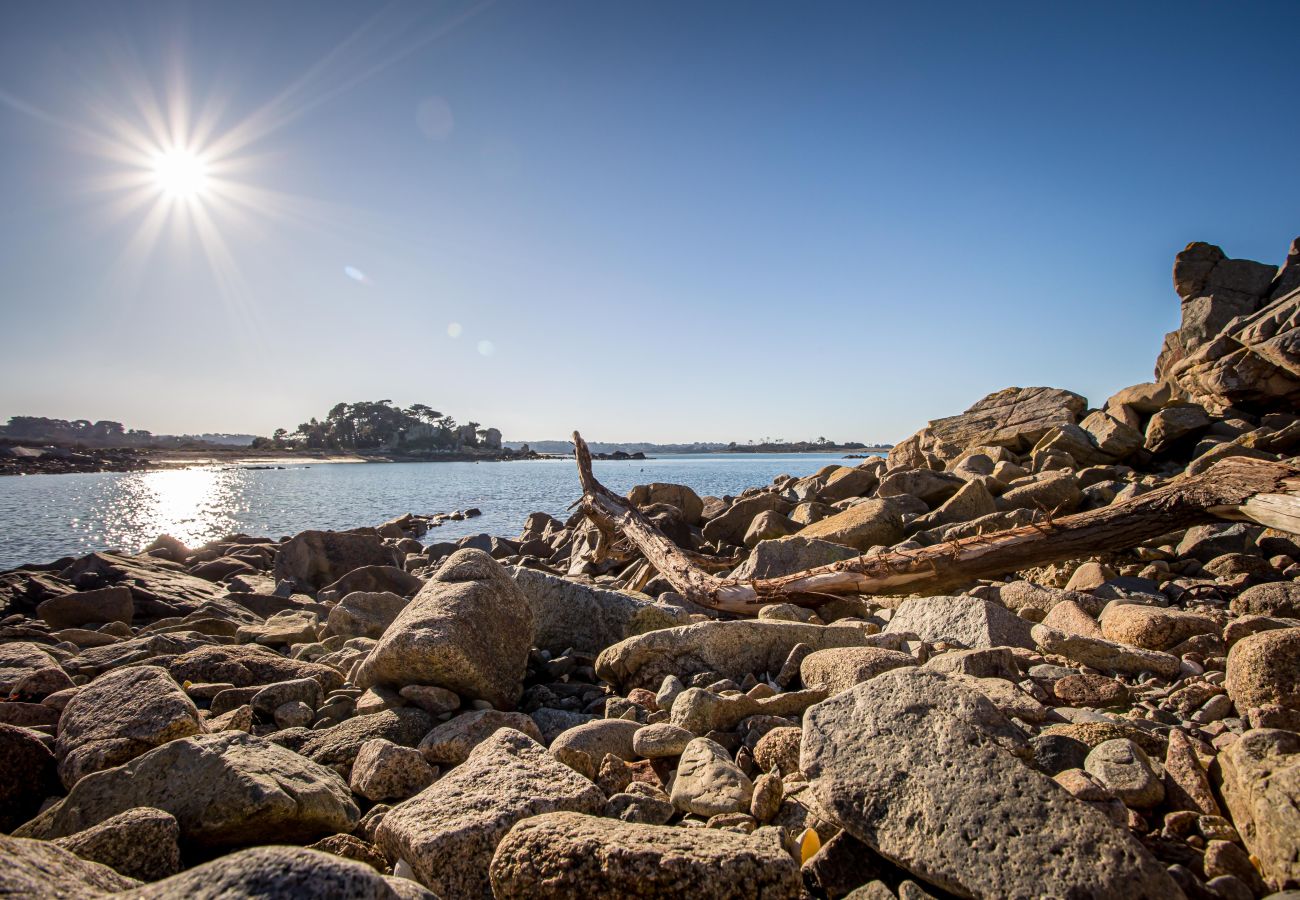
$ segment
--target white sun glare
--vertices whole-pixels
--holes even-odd
[[[157,154],[154,159],[152,169],[155,185],[164,194],[179,199],[199,198],[205,192],[208,180],[208,166],[200,154],[186,148],[174,148]]]

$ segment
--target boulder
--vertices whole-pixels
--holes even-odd
[[[1228,652],[1225,686],[1240,714],[1252,707],[1275,704],[1294,710],[1300,710],[1300,628],[1284,628],[1259,632],[1237,641]]]
[[[56,750],[60,778],[69,789],[87,774],[120,765],[172,740],[203,733],[205,728],[194,703],[164,669],[154,666],[136,666],[114,670],[101,676],[77,692],[64,709],[60,720]]]
[[[123,812],[85,830],[66,837],[55,839],[54,843],[84,859],[108,866],[123,876],[149,882],[156,881],[174,874],[180,870],[179,825],[172,815],[161,810],[149,808],[135,808]]]
[[[738,834],[732,832],[629,823],[559,811],[528,819],[516,824],[498,846],[490,867],[493,896],[503,900],[532,898],[681,896],[705,900],[738,900],[759,897],[769,900],[796,900],[800,894],[799,868],[774,833]]]
[[[959,644],[966,648],[984,648],[1002,646],[1033,648],[1034,644],[1030,634],[1032,624],[999,605],[971,596],[910,597],[900,605],[884,630],[886,634],[914,634],[922,640],[932,643],[942,641]]]
[[[880,482],[879,461],[871,460],[856,466],[841,466],[827,476],[823,485],[817,493],[817,500],[829,504],[856,497],[867,496]]]
[[[415,747],[434,724],[433,718],[419,708],[403,707],[353,717],[328,728],[316,729],[293,729],[299,733],[289,745],[298,754],[347,778],[362,747],[372,739],[384,739],[404,747]],[[282,731],[270,737],[278,743],[288,743],[289,733]]]
[[[399,746],[383,739],[372,739],[363,744],[359,750],[351,772],[349,784],[354,793],[376,802],[404,800],[427,787],[436,778],[436,770],[432,768],[417,749]]]
[[[1016,452],[1028,451],[1052,426],[1076,423],[1087,408],[1086,398],[1068,391],[1045,387],[1010,387],[986,396],[960,415],[934,420],[890,451],[889,468],[896,468],[902,459],[916,453],[944,451],[946,458],[956,457],[963,449],[979,446],[1004,447]]]
[[[229,854],[132,892],[128,896],[134,900],[168,900],[179,896],[195,900],[299,900],[306,897],[343,898],[350,900],[436,900],[435,896],[407,879],[384,876],[369,865],[308,848],[281,846],[263,846]]]
[[[476,710],[463,713],[435,727],[425,735],[418,745],[418,750],[429,763],[446,767],[458,765],[466,760],[475,746],[500,729],[507,728],[519,731],[539,742],[543,742],[543,736],[534,720],[526,714],[517,712],[503,712],[495,710]]]
[[[223,586],[186,573],[176,564],[148,556],[129,556],[98,551],[78,559],[59,573],[60,578],[79,587],[94,588],[110,585],[125,586],[131,591],[134,607],[134,623],[138,625],[168,617],[186,615],[206,603],[219,601],[227,591]]]
[[[881,646],[897,649],[903,640],[892,635],[870,635],[867,628],[849,625],[828,627],[794,622],[743,620],[706,622],[660,630],[629,638],[604,650],[596,660],[596,670],[599,677],[623,690],[638,687],[656,690],[668,675],[687,677],[699,672],[710,671],[739,682],[748,674],[778,673],[795,644],[804,643],[814,650],[845,646]]]
[[[29,642],[18,641],[0,645],[0,697],[16,695],[38,699],[73,686],[73,682],[56,660],[39,645]]]
[[[489,866],[498,844],[516,822],[549,812],[566,811],[597,815],[605,806],[605,797],[595,785],[553,758],[546,749],[522,733],[507,729],[498,731],[476,747],[466,761],[419,794],[386,812],[374,838],[390,857],[406,862],[420,882],[442,897],[482,897],[490,891]]]
[[[756,716],[788,717],[800,715],[808,707],[824,699],[828,695],[824,689],[816,688],[800,691],[788,691],[764,697],[756,697],[745,694],[718,694],[703,688],[691,688],[684,691],[672,704],[671,723],[698,735],[706,735],[713,731],[733,731],[743,720]]]
[[[1245,844],[1259,861],[1263,875],[1271,887],[1278,890],[1300,888],[1300,859],[1295,850],[1300,843],[1300,736],[1294,732],[1275,729],[1255,729],[1246,732],[1218,755],[1218,763],[1222,776],[1222,795],[1237,830]]]
[[[1232,599],[1231,610],[1238,615],[1261,615],[1288,618],[1300,618],[1300,581],[1259,584],[1248,588]]]
[[[800,530],[801,526],[786,516],[775,511],[765,511],[755,516],[743,537],[743,546],[752,548],[762,541],[777,539],[791,535]]]
[[[740,545],[747,530],[754,517],[760,513],[771,510],[784,514],[792,510],[793,504],[775,493],[762,493],[738,499],[728,509],[710,520],[703,526],[702,535],[705,540],[710,542]]]
[[[297,535],[279,547],[274,566],[274,576],[278,581],[288,579],[314,591],[332,583],[356,569],[368,566],[398,566],[399,561],[395,551],[383,543],[377,534],[308,530]]]
[[[805,656],[800,665],[800,677],[805,687],[825,691],[828,696],[847,690],[882,673],[899,667],[916,665],[916,660],[907,653],[876,647],[841,647],[815,651]]]
[[[935,885],[960,896],[1021,897],[1170,898],[1182,895],[1163,867],[1128,833],[1020,761],[1029,752],[1022,735],[982,694],[939,674],[907,669],[890,672],[817,705],[805,715],[801,767],[810,777],[815,798],[845,829],[886,858]]]
[[[589,755],[594,763],[599,763],[609,753],[628,762],[637,758],[633,739],[642,726],[634,720],[616,719],[595,719],[560,732],[551,743],[551,752],[558,758],[563,758],[567,751],[579,751]]]
[[[799,531],[799,537],[818,539],[864,551],[876,546],[890,546],[903,538],[902,521],[895,505],[883,500],[868,500],[806,526]]]
[[[344,596],[329,612],[323,636],[338,635],[348,639],[358,637],[379,638],[408,604],[407,599],[395,593],[354,591]]]
[[[107,866],[83,859],[67,850],[47,842],[0,835],[0,897],[57,898],[61,900],[81,900],[85,898],[99,898],[109,894],[128,890],[139,885],[138,881],[121,875]]]
[[[733,761],[725,748],[708,738],[698,737],[689,742],[680,757],[671,792],[672,803],[679,811],[707,817],[727,813],[748,812],[753,791],[753,783]]]
[[[255,645],[205,646],[183,653],[171,660],[167,666],[169,674],[178,682],[218,684],[231,684],[240,687],[266,685],[303,678],[313,678],[325,692],[341,688],[344,680],[342,674],[329,666],[283,657],[271,649]]]
[[[351,831],[360,817],[346,784],[333,772],[279,746],[241,732],[223,732],[171,741],[120,766],[87,775],[75,784],[67,796],[16,831],[17,836],[48,839],[69,836],[135,807],[151,807],[171,813],[180,825],[182,844],[209,850],[269,841],[311,840],[331,833]]]
[[[657,482],[646,485],[637,485],[626,495],[629,502],[638,507],[645,507],[657,504],[665,504],[676,508],[681,514],[682,519],[689,524],[694,525],[699,524],[703,516],[704,506],[703,502],[696,492],[688,486]]]
[[[1115,602],[1106,607],[1099,619],[1103,638],[1148,650],[1167,651],[1193,636],[1200,634],[1216,634],[1221,630],[1214,620],[1207,617],[1179,610],[1136,604]]]
[[[46,798],[60,793],[55,756],[34,731],[6,724],[0,724],[0,777],[0,832],[8,832],[34,815]]]
[[[824,540],[811,538],[801,535],[795,535],[775,539],[760,541],[753,549],[748,558],[732,572],[731,577],[741,581],[777,577],[855,557],[860,554],[856,549]]]
[[[1082,499],[1077,477],[1070,471],[1055,470],[1043,472],[1029,478],[1016,481],[996,500],[1000,510],[1024,509],[1049,512],[1054,515],[1063,515],[1074,511]]]
[[[1203,407],[1195,404],[1183,404],[1165,408],[1153,414],[1147,425],[1144,441],[1145,448],[1155,453],[1162,453],[1172,449],[1205,431],[1211,424],[1210,418]]]
[[[1133,742],[1122,737],[1101,742],[1089,752],[1085,760],[1084,769],[1096,779],[1107,791],[1130,807],[1137,809],[1151,809],[1164,799],[1165,793],[1162,776],[1142,749]]]
[[[967,481],[956,474],[923,468],[894,470],[884,477],[877,492],[879,498],[908,497],[918,499],[928,507],[938,506],[956,494]]]
[[[679,607],[657,601],[644,594],[598,588],[525,567],[512,567],[507,570],[527,599],[533,613],[534,629],[532,645],[558,655],[571,648],[587,654],[595,654],[611,645],[634,635],[689,622],[689,613]]]
[[[1041,624],[1033,626],[1032,636],[1039,649],[1046,653],[1062,656],[1076,663],[1112,673],[1134,675],[1150,672],[1167,679],[1173,678],[1180,670],[1182,660],[1171,654],[1131,647],[1104,639],[1071,634]]]
[[[391,593],[406,598],[413,596],[423,585],[423,579],[395,566],[387,565],[362,566],[348,572],[336,581],[321,588],[317,593],[317,597],[322,603],[340,600],[353,592],[368,593]]]
[[[362,688],[380,685],[399,688],[412,684],[430,684],[452,690],[463,698],[485,700],[498,709],[511,709],[519,697],[535,624],[530,602],[502,566],[482,551],[467,549],[452,554],[388,628],[356,674],[355,683]]]
[[[90,624],[114,622],[131,623],[134,613],[134,604],[130,590],[122,585],[61,595],[40,603],[35,611],[51,628],[58,629],[79,627]]]

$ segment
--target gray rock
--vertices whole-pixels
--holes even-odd
[[[560,734],[572,728],[598,718],[596,715],[567,710],[556,709],[544,707],[535,711],[530,715],[542,735],[541,743],[549,747],[553,740]]]
[[[910,598],[900,605],[884,630],[886,634],[913,634],[927,642],[945,641],[960,644],[967,648],[985,648],[1003,646],[1034,648],[1034,643],[1030,633],[1032,624],[999,605],[971,596],[935,596]]]
[[[680,756],[695,735],[690,731],[667,722],[642,726],[633,735],[632,748],[635,754],[650,759]]]
[[[85,898],[98,898],[138,886],[139,882],[121,875],[105,865],[82,859],[71,852],[48,842],[0,835],[0,897],[56,898],[63,900],[81,900]]]
[[[411,684],[428,684],[446,688],[465,698],[486,700],[498,709],[511,709],[520,695],[535,620],[527,599],[499,563],[479,550],[460,550],[452,555],[392,623],[360,668],[355,680],[360,688],[383,685],[399,688]]]
[[[624,822],[569,813],[552,813],[523,821],[515,826],[497,848],[490,869],[493,895],[498,898],[624,897],[689,897],[704,900],[737,900],[753,898],[796,900],[800,893],[800,871],[774,831],[768,830],[749,835],[716,830],[690,829]]]
[[[732,572],[731,577],[740,581],[777,577],[855,557],[860,554],[856,549],[827,541],[796,535],[763,541],[757,544],[747,559]]]
[[[463,713],[435,727],[424,736],[418,747],[419,751],[429,763],[447,767],[458,765],[466,760],[475,746],[500,729],[507,728],[519,731],[539,742],[543,742],[543,736],[537,725],[531,717],[523,713],[492,710],[477,710]]]
[[[1181,666],[1181,660],[1172,654],[1130,647],[1112,641],[1069,634],[1042,624],[1033,626],[1032,636],[1037,645],[1043,652],[1062,656],[1074,662],[1108,672],[1134,675],[1144,672],[1151,672],[1165,678],[1174,678]]]
[[[38,644],[20,641],[0,645],[0,696],[17,695],[39,699],[51,694],[74,686],[70,678],[57,661]]]
[[[800,677],[805,687],[825,691],[828,696],[850,688],[877,675],[895,668],[916,665],[916,660],[907,653],[876,647],[842,647],[815,651],[807,655],[800,664]]]
[[[135,808],[111,817],[100,824],[66,837],[54,839],[55,844],[85,859],[108,866],[123,876],[148,882],[156,881],[180,871],[179,826],[173,815],[161,810],[148,808]]]
[[[1300,883],[1300,859],[1295,851],[1300,837],[1300,734],[1274,729],[1253,729],[1219,753],[1218,761],[1222,774],[1222,795],[1238,832],[1250,852],[1259,859],[1264,877],[1273,888],[1293,887]]]
[[[748,674],[778,673],[795,644],[804,643],[814,650],[845,646],[881,646],[898,650],[904,641],[896,635],[871,635],[867,627],[851,625],[828,627],[801,623],[750,620],[705,622],[652,632],[627,639],[606,649],[597,657],[596,670],[600,677],[621,689],[640,687],[656,690],[667,675],[684,677],[709,670],[739,682]]]
[[[331,691],[343,686],[343,675],[329,666],[285,658],[269,648],[253,645],[235,646],[205,646],[184,653],[168,663],[167,668],[173,679],[180,683],[187,681],[194,683],[226,683],[241,687],[272,684],[309,677],[317,681],[323,691]]]
[[[355,591],[343,597],[329,613],[323,635],[337,635],[347,638],[362,637],[379,638],[407,605],[409,601],[404,597],[392,592],[371,592]]]
[[[692,688],[685,691],[674,703],[671,715],[672,724],[698,735],[704,735],[711,731],[731,731],[744,719],[761,715],[782,717],[799,715],[808,707],[824,699],[828,692],[818,688],[780,693],[767,697],[755,698],[746,694],[720,695],[706,689]]]
[[[609,646],[634,635],[687,623],[690,615],[681,608],[662,603],[642,594],[597,588],[524,567],[512,567],[507,570],[532,607],[534,623],[533,645],[559,655],[570,648],[593,655]]]
[[[0,723],[0,773],[6,773],[0,779],[0,832],[8,832],[34,815],[46,798],[61,793],[54,755],[34,730]],[[13,773],[22,773],[20,778]]]
[[[550,747],[553,754],[560,756],[564,751],[573,750],[587,753],[596,764],[608,753],[626,761],[631,761],[638,758],[633,746],[634,737],[641,727],[636,721],[621,719],[595,719],[562,732],[552,741]]]
[[[346,779],[350,776],[352,766],[361,748],[367,741],[380,738],[405,747],[415,747],[434,725],[433,718],[419,708],[397,708],[354,717],[331,727],[309,731],[291,742],[282,739],[283,731],[270,738],[289,747],[299,754],[314,762],[332,769]]]
[[[419,792],[433,782],[436,772],[417,749],[399,746],[383,739],[372,739],[362,745],[353,764],[350,781],[352,791],[372,801],[381,802],[403,800]]]
[[[134,614],[134,602],[130,590],[122,586],[109,587],[66,594],[46,600],[38,605],[36,611],[38,616],[54,629],[72,628],[95,623],[121,622],[130,625]]]
[[[868,500],[856,504],[843,511],[808,525],[799,532],[799,536],[812,539],[819,539],[853,548],[864,552],[876,546],[889,546],[901,540],[904,535],[901,518],[897,506],[886,500]]]
[[[416,796],[386,812],[374,839],[390,856],[406,862],[418,880],[442,897],[483,897],[490,889],[488,870],[496,846],[515,822],[552,811],[569,811],[596,815],[605,807],[605,797],[596,786],[554,759],[542,746],[518,731],[500,730],[476,747],[465,762]]]
[[[18,836],[48,839],[71,835],[137,806],[165,810],[178,820],[183,845],[215,849],[273,840],[309,840],[331,833],[351,831],[360,817],[346,784],[334,773],[286,749],[241,732],[224,732],[171,741],[121,766],[88,775],[75,784],[68,796],[19,829]]]
[[[202,733],[206,730],[195,705],[163,668],[152,666],[136,666],[112,671],[103,675],[78,691],[65,708],[60,719],[56,749],[60,778],[68,789],[89,773],[117,766],[172,740]]]
[[[253,848],[230,854],[122,896],[134,900],[167,900],[178,897],[194,900],[298,900],[308,897],[360,900],[437,900],[433,894],[402,878],[386,878],[369,865],[307,848],[279,846]]]
[[[886,673],[817,705],[805,715],[801,767],[810,776],[816,798],[850,833],[896,864],[957,895],[1017,898],[1068,896],[1107,898],[1178,898],[1182,894],[1157,861],[1127,833],[1020,761],[1029,749],[1019,731],[981,694],[941,675],[909,668]]]
[[[1156,767],[1141,748],[1128,739],[1118,738],[1105,741],[1093,748],[1085,759],[1084,769],[1101,783],[1109,792],[1129,806],[1136,809],[1150,809],[1164,800],[1163,772],[1157,773]]]
[[[671,801],[679,811],[707,817],[725,813],[748,812],[753,792],[753,783],[731,759],[725,748],[710,739],[701,737],[693,739],[682,753],[671,789]]]
[[[299,678],[271,684],[254,694],[249,702],[255,712],[268,719],[272,717],[276,709],[286,703],[300,701],[314,710],[320,707],[324,695],[318,682],[311,678]]]
[[[386,545],[377,535],[327,531],[304,531],[280,546],[275,560],[274,575],[277,581],[288,579],[312,589],[319,589],[336,581],[353,570],[368,566],[397,566],[399,561],[394,550]]]
[[[1230,649],[1227,660],[1226,689],[1240,713],[1254,707],[1274,704],[1293,710],[1300,710],[1300,628],[1287,628],[1259,632],[1237,641]]]

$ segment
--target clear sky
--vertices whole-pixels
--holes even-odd
[[[371,4],[350,2],[0,3],[0,413],[117,420],[157,432],[262,432],[324,414],[336,401],[389,398],[501,427],[509,439],[559,438],[576,427],[593,440],[897,439],[1008,384],[1068,386],[1099,404],[1113,390],[1149,378],[1162,335],[1179,320],[1169,275],[1174,253],[1192,239],[1219,243],[1229,254],[1279,263],[1300,227],[1295,3],[536,2]]]

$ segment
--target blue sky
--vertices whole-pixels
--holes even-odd
[[[494,3],[15,3],[0,5],[0,333],[0,413],[115,419],[158,432],[268,431],[322,414],[338,400],[391,398],[501,427],[510,439],[558,438],[577,427],[594,440],[901,439],[928,419],[958,412],[986,393],[1012,384],[1067,386],[1098,404],[1113,390],[1148,378],[1162,337],[1179,319],[1169,274],[1174,253],[1190,240],[1211,240],[1232,255],[1279,263],[1300,227],[1294,49],[1300,6],[1290,3],[630,3],[498,1]],[[160,199],[149,154],[105,155],[154,109],[184,147],[239,146],[211,163],[209,184],[150,231],[148,218]],[[217,110],[207,139],[195,140],[192,125],[201,109]]]

